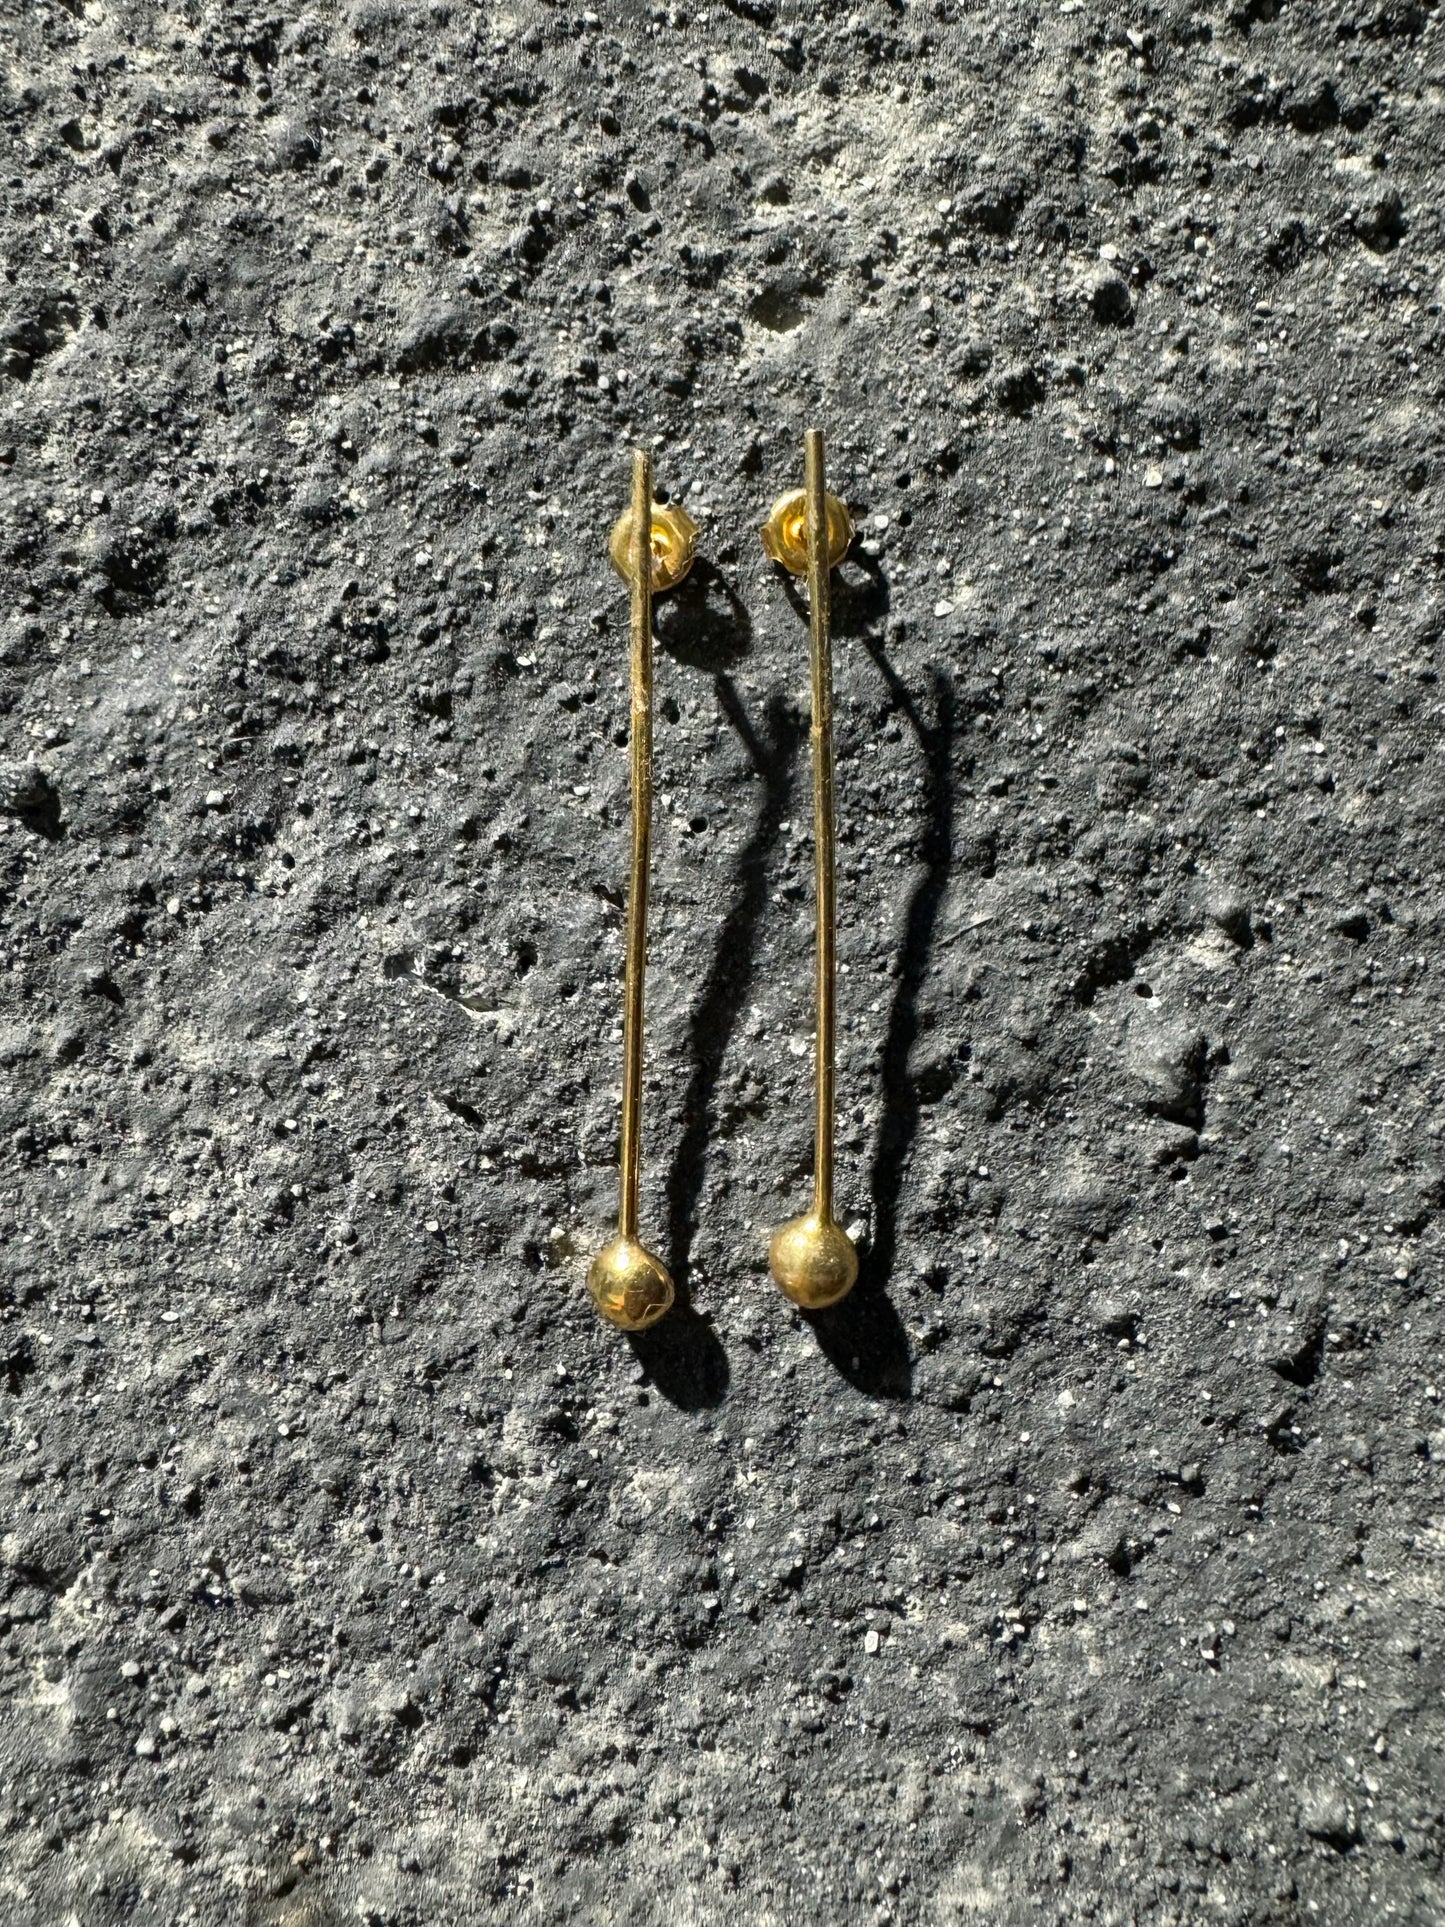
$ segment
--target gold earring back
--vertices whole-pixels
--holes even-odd
[[[655,503],[651,504],[650,533],[652,593],[662,593],[677,585],[686,577],[695,560],[698,532],[697,524],[680,505]],[[632,583],[634,566],[634,507],[630,505],[613,526],[609,541],[609,554],[613,567],[625,582]]]

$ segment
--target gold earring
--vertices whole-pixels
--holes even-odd
[[[698,529],[683,509],[653,502],[653,463],[649,451],[635,449],[631,506],[613,527],[608,547],[612,564],[631,588],[631,744],[632,849],[626,934],[619,1222],[617,1237],[593,1257],[587,1286],[598,1313],[623,1330],[640,1331],[662,1318],[675,1300],[674,1285],[666,1266],[638,1238],[641,1149],[643,1014],[652,805],[652,596],[681,582],[694,561]]]
[[[780,497],[760,534],[765,553],[795,574],[807,573],[810,605],[816,928],[815,996],[816,1006],[815,1065],[816,1108],[814,1194],[810,1211],[775,1230],[768,1258],[775,1281],[788,1298],[805,1309],[818,1310],[836,1304],[852,1289],[858,1274],[858,1253],[833,1213],[834,1075],[836,1015],[835,894],[835,822],[829,572],[845,555],[855,530],[845,504],[826,492],[824,443],[821,431],[812,428],[805,433],[805,488]]]

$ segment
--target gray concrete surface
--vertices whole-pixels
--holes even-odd
[[[4,8],[0,1013],[3,1484],[0,1488],[0,1893],[9,1923],[821,1922],[1436,1923],[1442,1885],[1440,1207],[1442,48],[1427,5],[774,5],[318,5],[304,13],[70,0]],[[811,1324],[767,1280],[766,1232],[807,1195],[810,902],[804,613],[755,536],[816,421],[863,536],[836,584],[841,872],[840,1204],[868,1246],[858,1293]],[[634,1346],[593,1320],[581,1279],[614,1209],[626,795],[625,598],[603,552],[639,436],[703,528],[703,565],[658,614],[658,784],[644,1221],[692,1303]]]

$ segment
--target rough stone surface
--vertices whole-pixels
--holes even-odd
[[[318,2],[306,12],[29,0],[0,19],[7,174],[0,316],[0,915],[3,919],[0,1409],[0,1908],[7,1923],[920,1922],[1438,1922],[1442,1884],[1440,1103],[1442,40],[1427,0],[1028,8],[747,0],[696,8]],[[767,1231],[808,1202],[810,868],[803,607],[755,535],[817,421],[862,534],[836,585],[842,919],[840,1209],[867,1249],[857,1293],[809,1324],[766,1278]],[[625,600],[604,555],[638,436],[701,525],[704,562],[658,610],[658,809],[644,1234],[693,1300],[633,1346],[593,1318],[582,1279],[614,1213],[626,800]]]

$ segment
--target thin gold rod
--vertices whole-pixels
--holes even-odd
[[[623,1038],[624,1050],[618,1235],[595,1256],[588,1271],[588,1289],[599,1314],[623,1331],[640,1332],[655,1323],[674,1302],[675,1289],[666,1266],[638,1238],[640,1200],[644,1006],[652,809],[652,606],[654,594],[672,588],[686,576],[694,558],[698,528],[680,506],[653,503],[653,460],[645,449],[634,450],[631,507],[614,525],[608,544],[613,565],[629,584],[631,595],[630,679],[631,685],[630,765],[632,812],[632,857],[627,913]]]
[[[627,920],[623,1037],[623,1077],[619,1233],[624,1240],[636,1239],[639,1221],[644,1000],[652,812],[652,526],[653,466],[649,450],[634,449],[630,538],[631,628],[630,659],[631,691],[630,763],[632,807],[632,848]]]
[[[809,429],[805,436],[805,496],[811,639],[812,714],[811,739],[813,780],[816,926],[815,981],[816,1027],[815,1050],[816,1115],[815,1134],[814,1214],[824,1221],[832,1220],[835,1093],[836,979],[835,793],[833,741],[833,703],[830,621],[830,566],[824,440],[821,430]]]
[[[768,1262],[783,1295],[802,1308],[818,1312],[838,1303],[858,1279],[859,1259],[851,1238],[833,1217],[835,1002],[835,818],[830,600],[830,569],[845,556],[854,531],[845,504],[827,494],[823,435],[816,429],[805,435],[805,486],[778,499],[761,534],[765,552],[797,576],[806,570],[809,584],[811,649],[816,933],[815,962],[815,1161],[813,1206],[808,1213],[777,1228],[770,1241]]]

